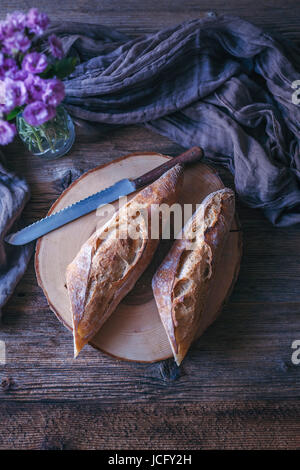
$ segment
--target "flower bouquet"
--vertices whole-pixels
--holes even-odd
[[[31,8],[28,13],[16,12],[7,15],[6,19],[0,23],[0,145],[6,145],[12,141],[17,131],[25,144],[32,153],[47,158],[56,158],[66,153],[71,147],[74,141],[75,135],[73,122],[61,103],[65,95],[64,83],[60,81],[74,70],[77,59],[64,57],[63,45],[58,37],[53,34],[49,36],[46,44],[42,37],[49,25],[49,17],[35,8]]]

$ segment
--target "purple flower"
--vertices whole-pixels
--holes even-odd
[[[26,106],[23,112],[23,116],[27,123],[34,127],[38,126],[55,117],[56,113],[56,109],[52,106],[48,106],[44,103],[40,101],[36,101]]]
[[[5,82],[2,80],[0,80],[0,119],[3,115],[5,106],[4,106],[6,99],[6,93],[5,91],[6,87]]]
[[[25,29],[26,23],[26,16],[27,15],[22,12],[16,11],[12,13],[7,15],[6,18],[5,22],[10,30],[14,32],[18,31],[22,31]]]
[[[54,78],[46,81],[46,86],[44,92],[42,96],[43,101],[48,105],[53,106],[58,106],[65,96],[65,90],[64,85],[61,81],[56,78]]]
[[[27,78],[25,80],[25,85],[27,89],[28,93],[28,98],[29,102],[40,101],[42,101],[42,96],[46,89],[46,84],[47,86],[46,80],[44,80],[37,75],[29,74]]]
[[[26,71],[19,69],[21,70],[17,70],[14,74],[14,79],[16,80],[20,80],[24,82],[28,76],[28,73]]]
[[[26,16],[25,14],[21,12],[16,11],[10,14],[7,14],[6,18],[4,21],[0,22],[0,35],[1,39],[5,38],[6,37],[14,35],[14,33],[19,32],[23,32],[25,28],[26,24]]]
[[[0,22],[0,38],[3,44],[3,52],[8,54],[12,54],[17,51],[25,52],[30,46],[31,42],[24,32],[26,23],[26,15],[19,12],[15,12],[7,15],[5,21]]]
[[[13,139],[16,133],[16,128],[14,124],[11,124],[6,121],[0,119],[0,145],[6,145],[10,143]]]
[[[31,44],[31,42],[27,36],[22,32],[18,31],[12,35],[4,38],[3,43],[3,51],[7,54],[13,54],[16,52],[20,51],[24,53],[25,52],[30,48]]]
[[[50,48],[51,54],[56,58],[61,59],[64,55],[64,53],[62,43],[60,39],[54,34],[53,34],[49,36],[48,41]]]
[[[26,103],[27,97],[27,91],[25,85],[22,81],[15,81],[9,78],[5,79],[5,111],[8,112],[12,110],[17,106],[21,106]]]
[[[6,77],[14,78],[15,73],[18,71],[18,67],[16,61],[12,58],[4,58],[2,62],[2,66],[0,66],[0,79]]]
[[[32,8],[28,11],[27,16],[27,20],[26,24],[32,34],[33,33],[39,36],[43,34],[43,33],[47,28],[49,24],[49,19],[47,15],[45,13],[39,12],[37,8]]]
[[[22,69],[26,71],[27,72],[34,74],[38,74],[42,72],[46,69],[48,64],[47,61],[47,57],[43,54],[36,52],[31,52],[33,53],[28,53],[24,58],[22,62]]]

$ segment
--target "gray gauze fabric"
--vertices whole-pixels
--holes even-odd
[[[225,166],[234,174],[236,189],[241,199],[251,207],[261,208],[272,223],[279,226],[286,226],[300,221],[299,152],[300,108],[292,103],[292,81],[299,79],[300,54],[293,45],[274,37],[255,26],[237,17],[221,16],[194,20],[166,30],[129,40],[122,35],[101,26],[76,24],[51,28],[62,37],[66,49],[71,55],[75,51],[82,61],[69,79],[65,81],[68,109],[76,117],[99,123],[100,127],[129,124],[142,124],[168,137],[185,147],[199,145],[203,147],[208,161]]]
[[[0,317],[1,315],[1,309],[12,293],[16,285],[25,271],[32,252],[32,245],[27,245],[23,247],[14,247],[10,246],[4,242],[5,235],[11,230],[22,211],[29,196],[29,192],[27,184],[21,179],[6,170],[3,165],[3,156],[0,152]]]

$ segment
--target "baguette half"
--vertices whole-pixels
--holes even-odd
[[[98,230],[84,243],[79,252],[66,271],[66,280],[73,321],[74,353],[75,358],[84,346],[94,336],[116,308],[119,303],[133,287],[137,280],[148,266],[159,243],[159,236],[155,239],[151,239],[151,218],[153,214],[153,207],[157,207],[163,203],[171,205],[176,201],[183,182],[182,166],[176,165],[153,183],[145,188],[126,204],[117,211],[113,216],[102,228]]]
[[[186,224],[179,238],[175,241],[171,249],[153,277],[152,286],[154,295],[160,316],[168,337],[176,363],[180,365],[191,344],[200,332],[199,328],[203,331],[212,321],[203,320],[205,304],[215,276],[216,268],[229,233],[235,210],[235,202],[233,190],[225,188],[216,192],[209,194]]]

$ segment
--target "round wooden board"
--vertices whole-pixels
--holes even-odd
[[[105,353],[120,359],[143,362],[155,362],[172,356],[171,349],[157,310],[151,287],[151,279],[156,269],[171,246],[172,241],[163,240],[154,256],[154,260],[129,294],[123,300],[113,314],[94,338],[91,345]],[[51,309],[67,328],[72,329],[71,314],[65,280],[66,267],[74,258],[82,245],[96,229],[105,223],[108,218],[106,214],[98,210],[66,225],[43,237],[37,243],[35,259],[35,265],[38,282],[43,290]],[[167,156],[150,152],[139,154],[131,154],[87,172],[66,189],[50,209],[49,215],[110,185],[123,178],[134,178],[141,175],[164,162]],[[230,234],[214,284],[206,306],[205,323],[201,328],[202,332],[215,318],[229,295],[238,275],[241,255],[241,231],[234,231]],[[205,164],[199,163],[185,168],[184,183],[179,202],[183,204],[190,203],[199,204],[207,194],[224,187],[216,172]],[[237,230],[238,226],[235,219],[231,230]]]

